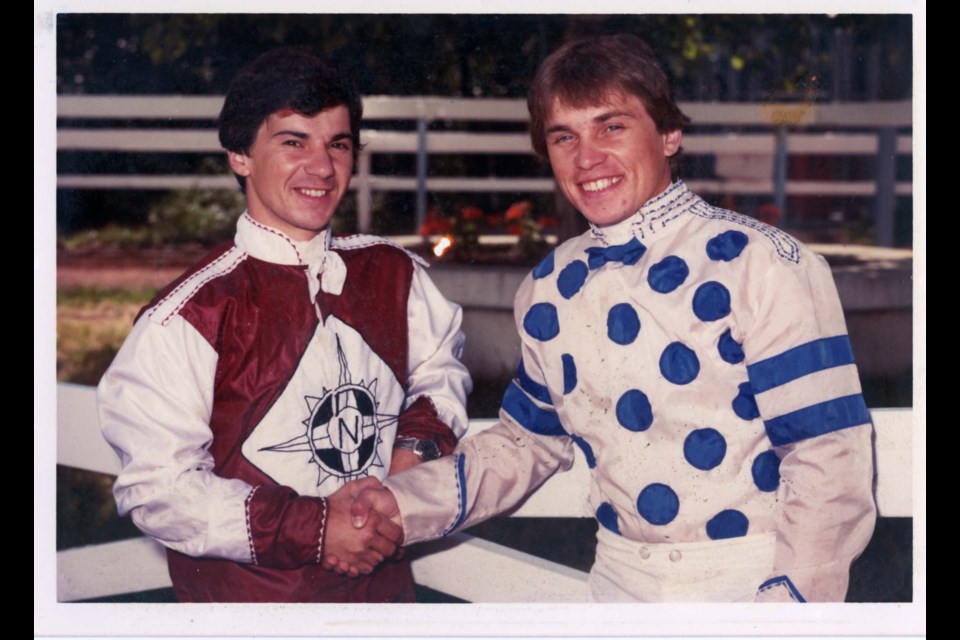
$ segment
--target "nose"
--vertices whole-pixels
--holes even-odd
[[[324,147],[313,150],[306,164],[305,169],[309,174],[324,178],[330,178],[335,174],[333,162],[329,150]]]
[[[575,161],[579,169],[588,170],[602,163],[606,157],[604,150],[597,145],[583,139],[578,146]]]

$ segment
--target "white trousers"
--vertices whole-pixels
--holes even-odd
[[[774,532],[725,540],[687,543],[666,543],[654,544],[633,542],[599,527],[596,560],[588,579],[591,600],[595,602],[752,602],[760,585],[769,577],[773,568],[776,540]]]

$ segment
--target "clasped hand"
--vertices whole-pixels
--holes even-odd
[[[392,493],[375,478],[366,478],[348,483],[327,498],[328,517],[325,550],[322,566],[329,570],[353,577],[370,573],[386,558],[402,556],[403,531],[398,507]]]

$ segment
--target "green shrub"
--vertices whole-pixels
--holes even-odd
[[[151,240],[154,245],[161,245],[173,243],[198,242],[207,246],[234,237],[236,220],[246,207],[243,196],[239,191],[229,190],[216,190],[190,189],[173,191],[151,207],[148,216]]]

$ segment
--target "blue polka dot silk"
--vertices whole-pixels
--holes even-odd
[[[782,520],[781,461],[776,447],[863,423],[857,377],[838,302],[824,297],[811,300],[811,292],[833,290],[828,267],[787,234],[740,215],[712,207],[677,182],[631,217],[610,227],[596,227],[558,247],[535,268],[516,296],[524,365],[523,398],[513,392],[510,419],[562,457],[582,454],[591,472],[590,511],[604,530],[645,543],[727,541],[776,530]],[[841,478],[847,471],[829,460],[824,462]],[[521,464],[526,452],[518,451],[510,464]]]

